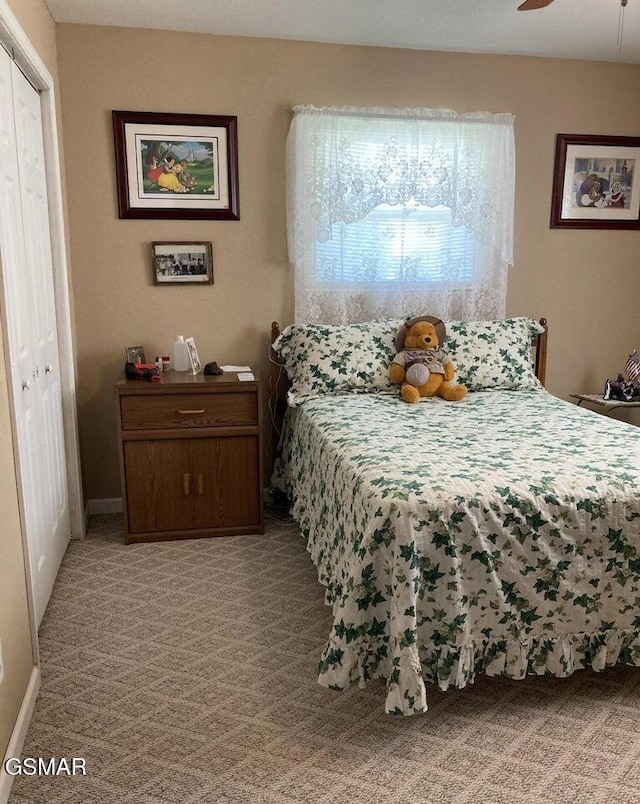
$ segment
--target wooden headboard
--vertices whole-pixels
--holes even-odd
[[[275,320],[271,325],[271,332],[269,356],[270,364],[269,391],[269,407],[271,423],[271,452],[274,456],[279,440],[283,417],[287,406],[286,398],[290,383],[284,366],[279,363],[272,346],[281,331],[279,323]],[[545,330],[532,338],[532,350],[535,374],[542,384],[545,385],[546,371],[547,341],[548,327],[547,319],[543,317],[538,321]]]
[[[536,377],[539,379],[543,386],[545,385],[546,375],[547,341],[548,327],[547,318],[542,317],[539,320],[540,325],[544,328],[543,332],[533,338],[532,345],[534,352],[534,369]]]
[[[278,358],[272,347],[275,341],[281,332],[279,322],[275,321],[271,323],[271,330],[269,354],[269,411],[271,424],[269,449],[271,456],[275,456],[281,432],[282,422],[287,405],[286,397],[290,386],[290,382],[286,370],[283,365],[278,362]]]

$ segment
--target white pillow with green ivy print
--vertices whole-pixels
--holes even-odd
[[[523,317],[486,321],[453,321],[446,324],[447,336],[445,347],[454,362],[458,382],[464,384],[471,391],[494,389],[528,390],[543,387],[535,375],[531,349],[532,336],[543,332],[543,327],[533,319]]]
[[[320,395],[350,392],[362,393],[398,390],[389,380],[389,366],[395,354],[394,340],[398,328],[404,323],[402,319],[387,319],[349,325],[294,324],[286,328],[272,345],[280,361],[285,367],[291,383],[289,401],[292,405]]]

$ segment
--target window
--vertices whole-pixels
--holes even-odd
[[[339,222],[333,225],[330,239],[315,243],[315,278],[317,283],[384,284],[395,284],[443,286],[458,286],[472,283],[475,275],[474,259],[479,247],[473,236],[465,227],[452,226],[450,209],[440,206],[433,209],[410,202],[396,207],[383,204],[375,208],[361,220],[350,223]]]
[[[288,227],[290,257],[296,272],[296,321],[334,323],[429,312],[444,318],[503,317],[506,292],[506,271],[511,260],[514,168],[512,116],[477,113],[464,115],[438,110],[401,110],[315,109],[296,108],[287,147]]]

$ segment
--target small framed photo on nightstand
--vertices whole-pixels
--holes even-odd
[[[132,346],[126,347],[126,361],[130,363],[145,363],[145,354],[143,346]]]
[[[195,342],[193,338],[191,337],[185,339],[190,366],[192,374],[195,375],[199,374],[202,368]]]

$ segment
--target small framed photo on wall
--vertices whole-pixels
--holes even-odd
[[[201,242],[189,242],[164,241],[152,243],[152,266],[154,283],[158,285],[169,284],[213,284],[213,272],[212,243],[207,241]]]

